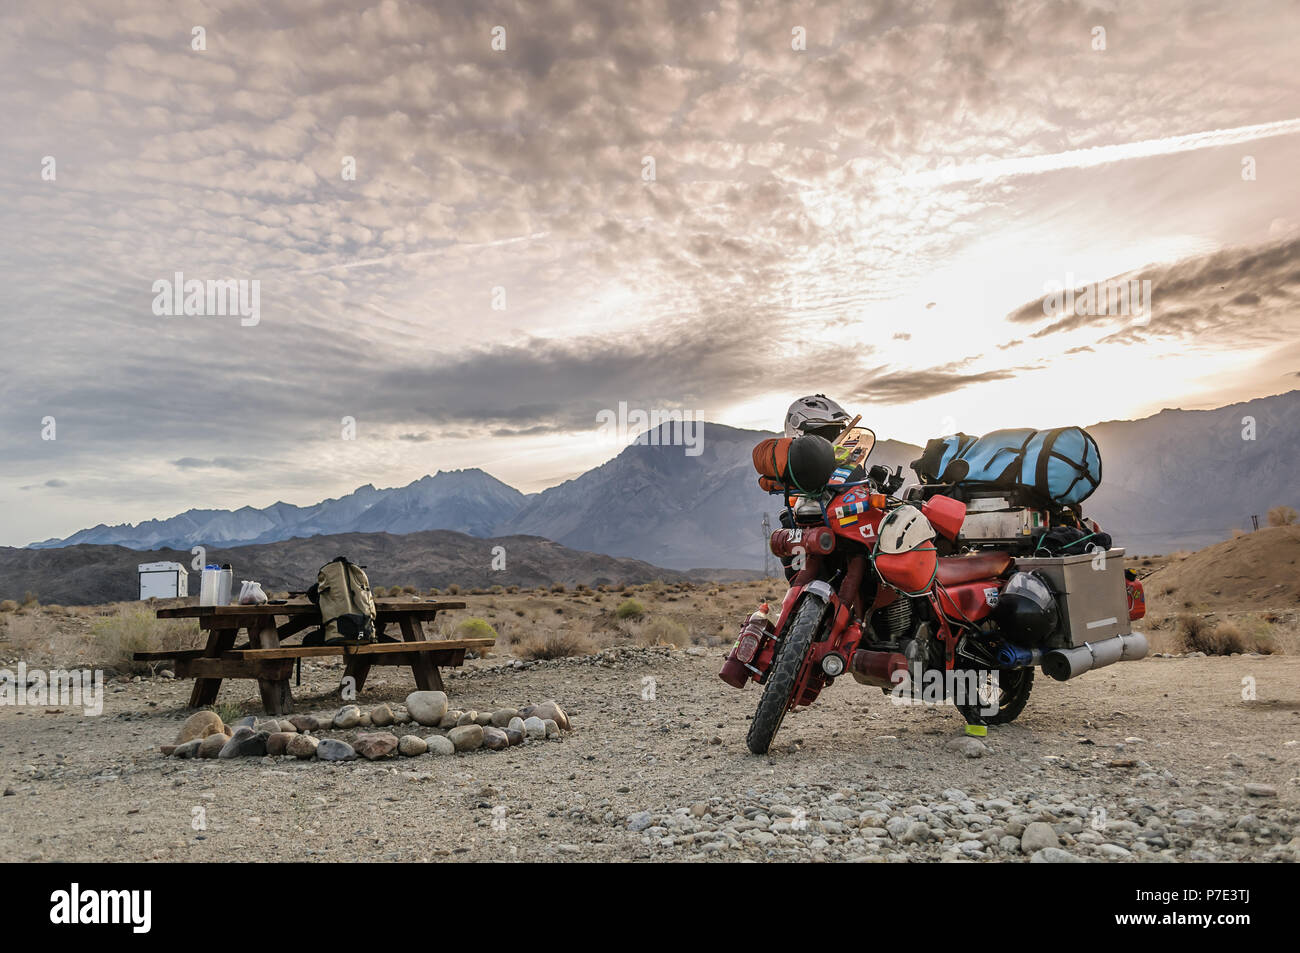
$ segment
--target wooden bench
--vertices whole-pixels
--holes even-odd
[[[136,661],[174,661],[176,677],[196,679],[188,705],[195,709],[215,703],[223,678],[256,678],[265,712],[277,715],[292,711],[290,680],[295,663],[303,657],[341,656],[347,659],[341,687],[350,685],[359,694],[373,665],[409,666],[419,690],[444,690],[439,666],[460,666],[467,652],[491,648],[495,639],[426,640],[421,624],[433,621],[439,611],[465,608],[465,603],[445,601],[411,602],[376,601],[376,642],[363,645],[284,645],[284,640],[321,624],[319,609],[311,603],[294,601],[279,605],[243,606],[190,606],[160,609],[157,618],[195,618],[208,636],[204,649],[135,653]],[[389,624],[397,624],[403,639],[389,639],[383,632]],[[248,646],[235,647],[241,629],[248,633]]]

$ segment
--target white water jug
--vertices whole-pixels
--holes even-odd
[[[220,604],[219,595],[221,586],[222,572],[221,567],[214,565],[208,565],[202,570],[200,582],[199,606],[214,606]]]

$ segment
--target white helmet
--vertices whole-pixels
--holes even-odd
[[[785,420],[784,432],[786,436],[793,437],[803,434],[816,434],[833,441],[852,419],[842,407],[822,394],[817,394],[798,399],[790,405]]]

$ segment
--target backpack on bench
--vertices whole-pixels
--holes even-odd
[[[376,608],[367,575],[363,568],[351,562],[344,556],[339,556],[319,569],[316,583],[307,592],[308,599],[319,607],[322,619],[321,630],[311,641],[315,644],[363,644],[375,641]]]

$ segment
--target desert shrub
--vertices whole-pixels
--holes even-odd
[[[413,595],[417,593],[416,587],[412,585],[408,585],[401,587],[401,591],[405,594]]]
[[[441,590],[437,587],[429,587],[427,594],[430,596],[436,596],[441,594]]]
[[[453,583],[448,586],[447,589],[448,594],[453,595],[459,594],[461,590],[459,585]]]
[[[1184,614],[1179,617],[1178,624],[1185,652],[1202,652],[1208,655],[1228,655],[1245,651],[1243,637],[1239,628],[1230,622],[1223,622],[1215,626],[1210,626],[1203,617],[1191,614]]]
[[[629,598],[619,605],[615,612],[616,618],[621,620],[632,619],[640,619],[645,613],[645,606],[637,600]]]
[[[135,652],[155,652],[198,647],[200,636],[197,619],[159,619],[147,608],[140,606],[125,606],[116,614],[97,620],[93,628],[93,636],[100,663],[120,671],[149,672],[158,664],[134,661],[133,656]]]
[[[1270,526],[1288,526],[1294,524],[1298,517],[1297,511],[1293,507],[1282,505],[1270,509],[1267,514],[1267,521]]]
[[[1242,641],[1248,651],[1266,655],[1276,654],[1281,650],[1276,640],[1272,626],[1267,615],[1255,615],[1251,614],[1242,620],[1243,626]]]
[[[643,644],[649,646],[671,646],[675,648],[681,648],[690,644],[690,636],[686,627],[670,619],[664,618],[655,618],[642,627],[639,634],[639,641]]]
[[[11,613],[16,611],[19,607],[17,602],[11,599],[0,601],[0,613]]]
[[[550,587],[550,591],[553,593],[562,593],[566,592],[566,588],[565,584],[557,582]]]
[[[454,631],[457,638],[497,638],[497,633],[493,626],[483,619],[478,617],[469,617],[459,622]]]
[[[519,657],[529,660],[545,660],[590,654],[595,651],[595,645],[587,634],[578,630],[554,630],[545,634],[536,634],[521,642],[516,646],[515,651]]]
[[[32,609],[40,606],[38,595],[34,592],[29,590],[25,592],[21,605],[22,609]]]

